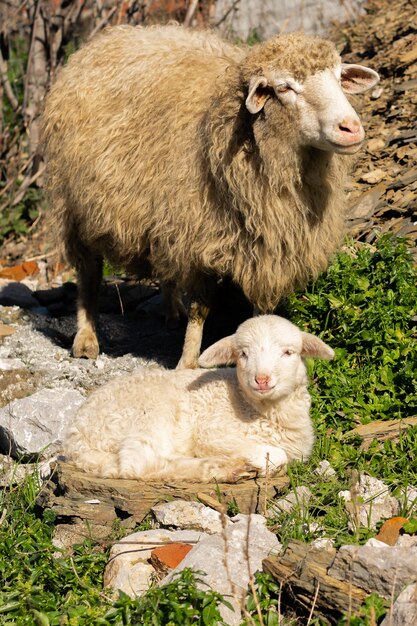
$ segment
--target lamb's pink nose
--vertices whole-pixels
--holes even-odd
[[[255,380],[260,390],[264,390],[268,389],[269,381],[270,383],[271,377],[268,375],[261,374],[263,375],[257,375],[255,376]]]

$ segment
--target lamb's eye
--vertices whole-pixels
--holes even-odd
[[[294,355],[294,350],[288,349],[287,349],[283,351],[283,355],[284,357],[288,357],[292,355],[293,353]]]
[[[245,350],[241,350],[240,355],[241,358],[246,360],[248,357],[247,352]]]

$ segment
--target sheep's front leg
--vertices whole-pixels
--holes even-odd
[[[280,447],[264,445],[255,445],[245,452],[245,457],[248,462],[257,468],[259,476],[265,476],[268,466],[268,473],[275,474],[283,471],[288,463],[288,458],[286,452]]]
[[[72,352],[73,356],[78,358],[83,357],[91,359],[97,358],[99,351],[99,346],[96,331],[96,323],[98,307],[98,296],[102,275],[103,260],[100,256],[91,260],[91,256],[86,255],[77,263],[78,283],[77,322],[77,332],[73,343]]]

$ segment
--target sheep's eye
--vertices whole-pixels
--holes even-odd
[[[292,355],[293,353],[294,355],[294,350],[288,349],[287,349],[283,351],[283,355],[284,357],[288,357]]]
[[[245,350],[241,350],[240,355],[241,358],[246,359],[248,358],[247,352]]]

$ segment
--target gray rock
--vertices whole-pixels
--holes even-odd
[[[50,458],[37,463],[25,463],[17,462],[8,455],[0,454],[0,487],[9,487],[21,483],[29,476],[34,476],[37,483],[38,483],[49,478],[51,474],[51,463],[55,461],[56,457]]]
[[[54,528],[52,543],[58,550],[52,554],[56,558],[62,557],[63,553],[72,553],[74,544],[82,544],[85,540],[89,539],[93,541],[98,541],[108,539],[108,526],[91,525],[86,523],[77,523],[75,524],[56,524]]]
[[[348,526],[354,531],[358,525],[371,529],[376,529],[377,523],[383,519],[388,519],[399,514],[400,507],[397,499],[390,495],[388,486],[384,483],[376,478],[368,475],[362,471],[359,476],[359,481],[353,490],[339,492],[339,496],[345,500],[346,506],[351,518]]]
[[[24,368],[24,364],[20,359],[6,358],[0,358],[0,370],[7,370],[20,369]]]
[[[291,491],[284,497],[273,502],[273,504],[268,511],[268,516],[272,517],[277,514],[286,513],[291,513],[297,508],[301,514],[305,512],[312,494],[308,488],[304,486],[300,486]]]
[[[266,519],[259,515],[239,515],[237,521],[228,527],[225,533],[206,536],[189,552],[181,562],[160,584],[171,581],[175,574],[187,567],[204,572],[202,578],[205,584],[202,588],[207,588],[206,585],[219,592],[232,604],[234,611],[224,606],[220,608],[223,619],[231,626],[241,624],[241,607],[247,594],[249,576],[262,569],[262,562],[264,558],[280,550],[281,546],[276,536],[266,528]]]
[[[20,282],[12,281],[1,279],[0,282],[0,304],[4,306],[17,306],[26,309],[30,309],[33,307],[39,307],[39,301],[33,296],[32,291],[29,287]]]
[[[181,530],[173,531],[158,529],[134,533],[122,539],[110,549],[109,561],[104,572],[104,587],[113,589],[115,591],[121,590],[132,597],[138,596],[147,591],[151,583],[155,578],[155,571],[153,567],[148,561],[154,548],[160,545],[177,542],[193,544],[197,543],[204,535],[198,532]]]
[[[400,594],[393,605],[388,612],[380,626],[415,626],[417,623],[417,584],[414,583],[406,587]]]
[[[313,472],[324,479],[331,479],[336,475],[336,471],[332,468],[330,464],[327,460],[322,460],[318,465]]]
[[[320,34],[325,32],[334,20],[344,21],[352,15],[347,10],[344,2],[334,2],[334,0],[275,0],[248,0],[236,3],[232,0],[218,0],[215,4],[215,21],[220,23],[221,33],[238,35],[245,40],[255,32],[261,39],[265,39],[278,33],[299,30],[312,34]],[[353,12],[358,11],[364,0],[350,0],[349,5],[349,11]]]
[[[198,502],[193,502],[182,500],[176,500],[170,502],[158,504],[152,508],[152,510],[158,523],[167,527],[178,527],[184,529],[191,529],[206,532],[210,534],[222,532],[222,523],[220,513]],[[225,518],[225,524],[231,523],[229,518]]]
[[[369,545],[357,546],[349,545],[340,547],[328,574],[340,580],[347,581],[369,592],[376,592],[388,599],[394,594],[400,592],[408,585],[417,581],[417,537],[412,537],[404,543],[400,542],[393,546],[389,546],[380,542],[373,542]]]
[[[59,445],[69,420],[85,399],[78,391],[62,389],[44,389],[28,397],[14,401],[0,409],[0,452],[9,453],[14,458],[22,458],[43,453],[48,449],[48,454]]]

